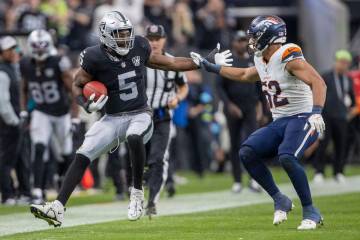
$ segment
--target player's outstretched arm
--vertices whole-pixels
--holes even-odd
[[[192,52],[190,54],[194,62],[199,66],[205,69],[206,71],[215,73],[220,75],[223,77],[233,80],[238,81],[251,82],[255,82],[260,80],[260,78],[255,67],[245,68],[241,68],[231,67],[233,59],[231,58],[231,54],[229,50],[219,53],[215,54],[215,64],[208,61],[199,54]]]
[[[286,64],[286,68],[289,72],[291,74],[295,76],[310,86],[312,90],[313,98],[313,105],[316,106],[323,107],[325,103],[326,95],[326,85],[323,79],[319,74],[309,63],[302,59],[296,59],[291,61]]]
[[[170,71],[187,71],[194,70],[199,68],[193,61],[191,58],[177,57],[172,57],[164,55],[158,54],[151,54],[149,59],[146,65],[148,67],[158,69]]]
[[[260,80],[260,78],[257,71],[255,67],[241,68],[232,67],[222,66],[219,73],[221,76],[231,80],[247,82],[255,82]]]

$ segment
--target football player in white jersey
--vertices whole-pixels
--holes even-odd
[[[232,80],[252,82],[261,81],[263,91],[268,101],[274,121],[268,125],[256,131],[243,142],[239,152],[241,160],[249,173],[267,192],[273,198],[275,210],[273,224],[277,225],[286,220],[288,212],[293,208],[292,201],[278,189],[269,170],[262,160],[266,157],[278,156],[280,163],[287,173],[301,201],[303,209],[303,220],[297,229],[302,230],[315,229],[318,224],[322,224],[323,219],[318,209],[313,206],[309,185],[305,172],[299,161],[305,151],[326,128],[321,114],[326,95],[326,86],[322,78],[317,72],[304,58],[300,47],[294,44],[286,44],[286,26],[284,21],[276,16],[259,16],[252,21],[247,33],[249,38],[249,47],[254,53],[255,67],[243,68],[237,68],[212,64],[196,53],[191,53],[193,60],[208,71],[213,72]],[[217,54],[218,58],[224,57]]]

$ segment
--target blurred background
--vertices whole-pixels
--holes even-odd
[[[339,128],[330,126],[327,134],[307,151],[303,160],[312,176],[324,173],[324,165],[333,164],[334,172],[326,171],[328,177],[343,175],[337,181],[344,181],[348,171],[357,171],[357,166],[360,162],[360,123],[359,119],[360,89],[360,1],[355,0],[169,0],[3,0],[0,3],[0,36],[12,35],[17,39],[19,46],[19,55],[27,54],[26,39],[30,31],[41,28],[49,30],[53,36],[59,54],[70,56],[74,70],[78,67],[78,55],[84,48],[97,44],[97,25],[103,14],[114,9],[128,16],[135,27],[136,34],[142,35],[146,26],[152,23],[163,25],[168,36],[167,51],[176,56],[188,56],[190,51],[209,52],[220,41],[222,48],[231,48],[235,57],[246,62],[245,66],[252,66],[252,61],[246,50],[246,36],[240,30],[246,31],[251,19],[259,15],[277,15],[283,18],[287,24],[288,42],[294,42],[302,47],[305,58],[322,74],[339,70],[350,82],[350,87],[345,91],[352,101],[346,103],[340,102],[344,114],[339,115],[333,104],[327,105],[328,120],[341,121],[344,134],[340,136],[335,132]],[[225,176],[224,186],[236,192],[241,192],[232,183],[243,183],[241,167],[236,159],[239,143],[250,133],[272,120],[259,86],[241,86],[240,91],[233,91],[232,85],[224,79],[216,79],[215,75],[198,71],[186,72],[190,88],[189,97],[175,110],[173,138],[171,143],[170,170],[175,173],[168,181],[167,190],[169,196],[174,196],[177,184],[185,184],[192,179],[206,179],[209,175],[215,178],[214,186],[219,176]],[[115,195],[122,201],[126,186],[126,173],[128,166],[126,145],[122,145],[112,156],[103,156],[92,164],[89,178],[84,178],[79,190],[93,188],[96,193],[113,189],[112,180],[115,184]],[[57,190],[57,177],[56,164],[61,160],[55,143],[52,143],[47,162],[48,175],[47,186],[49,196],[54,196]],[[74,132],[74,143],[76,149],[80,145],[85,131],[100,116],[81,113],[81,128]],[[21,147],[30,151],[23,156],[27,171],[32,172],[31,141]],[[19,171],[13,170],[14,188],[18,188]],[[270,164],[277,168],[276,159],[269,159]],[[339,170],[335,169],[339,163],[348,167]],[[30,189],[18,194],[30,195]],[[113,164],[110,158],[115,158],[119,164]],[[347,54],[337,54],[340,49]],[[119,181],[114,179],[120,177]]]

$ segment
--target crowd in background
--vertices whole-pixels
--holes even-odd
[[[252,66],[252,61],[246,50],[247,41],[245,32],[237,31],[237,20],[226,16],[226,7],[235,5],[236,1],[226,0],[79,0],[9,0],[0,2],[0,29],[18,35],[27,34],[33,30],[41,28],[49,29],[53,34],[60,54],[70,55],[75,69],[77,65],[77,58],[80,51],[87,47],[97,43],[97,24],[104,13],[113,10],[118,10],[128,16],[135,27],[136,34],[142,34],[145,26],[151,23],[163,25],[168,36],[168,49],[177,56],[186,56],[193,48],[205,53],[215,47],[218,42],[232,49],[236,67]],[[271,116],[261,93],[261,87],[239,83],[235,83],[225,79],[215,79],[215,75],[197,71],[187,72],[190,89],[188,98],[174,111],[174,127],[176,134],[171,144],[171,155],[172,167],[176,169],[193,169],[201,178],[207,169],[218,172],[227,171],[227,166],[232,166],[234,181],[233,191],[240,191],[242,182],[240,162],[238,156],[239,143],[253,131],[271,121]],[[334,174],[343,174],[345,162],[359,152],[359,126],[356,104],[356,93],[353,89],[353,82],[348,73],[354,61],[349,53],[345,51],[334,57],[334,69],[324,76],[327,83],[331,82],[333,87],[329,88],[325,119],[329,130],[320,143],[320,147],[316,151],[316,146],[306,154],[306,159],[315,163],[317,173],[322,174],[326,162],[333,156]],[[75,145],[79,143],[86,128],[98,118],[82,113],[82,131],[75,135]],[[101,186],[99,170],[99,160],[91,166],[96,188]],[[335,155],[327,154],[326,148],[332,137],[334,141]],[[126,159],[126,149],[123,145],[117,153],[122,159]],[[359,73],[351,75],[360,81]],[[316,181],[322,181],[319,174]],[[112,168],[108,165],[107,172]],[[341,114],[337,113],[341,108]],[[339,180],[345,180],[340,176]]]

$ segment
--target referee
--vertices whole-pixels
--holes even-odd
[[[147,179],[147,183],[149,187],[149,195],[146,214],[150,216],[156,214],[156,204],[159,198],[160,193],[166,181],[168,173],[168,164],[171,121],[172,115],[171,110],[177,107],[180,101],[184,99],[188,93],[188,87],[186,78],[184,74],[179,72],[165,71],[155,69],[147,68],[145,74],[148,102],[149,106],[153,109],[154,114],[153,118],[154,126],[154,130],[152,138],[147,144],[147,160],[148,170],[146,174]],[[152,54],[162,54],[172,56],[163,50],[166,43],[166,34],[163,25],[151,25],[146,28],[146,37],[149,41],[152,49]]]

